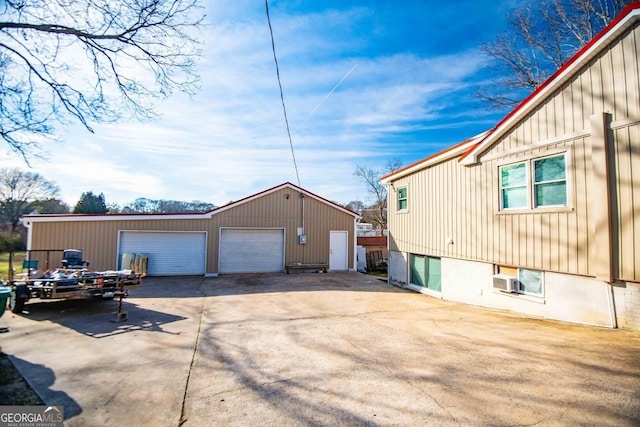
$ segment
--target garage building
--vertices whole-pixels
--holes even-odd
[[[201,275],[212,276],[228,273],[283,272],[286,264],[327,264],[330,271],[355,270],[355,221],[357,214],[291,183],[288,182],[204,213],[154,214],[118,214],[96,215],[73,214],[59,215],[28,215],[22,218],[28,230],[27,248],[32,251],[32,259],[43,258],[40,264],[42,268],[54,268],[60,266],[61,249],[70,248],[82,249],[84,257],[95,271],[128,268],[122,264],[123,254],[145,254],[148,258],[147,274],[156,276],[177,275]]]

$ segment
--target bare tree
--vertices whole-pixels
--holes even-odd
[[[366,213],[367,220],[371,222],[380,232],[387,228],[387,190],[385,186],[380,183],[380,178],[387,173],[393,172],[401,167],[401,161],[398,159],[393,159],[388,161],[384,169],[380,170],[357,165],[353,175],[361,180],[367,187],[368,192],[372,200],[371,206],[363,211],[363,217]]]
[[[40,151],[43,142],[52,138],[56,125],[77,121],[93,133],[91,122],[112,122],[124,117],[142,119],[153,117],[152,98],[169,96],[175,89],[191,94],[197,87],[198,77],[195,73],[194,61],[199,54],[199,44],[193,33],[204,18],[196,0],[4,0],[0,5],[0,134],[6,143],[26,160]]]
[[[38,201],[46,200],[56,196],[59,191],[57,186],[52,182],[47,180],[37,173],[26,172],[19,169],[11,168],[0,169],[0,218],[11,225],[11,235],[16,233],[20,219],[24,215],[30,213],[38,203]]]
[[[490,82],[478,91],[478,96],[496,108],[512,108],[547,79],[623,10],[633,0],[543,0],[523,2],[506,17],[510,29],[498,35],[494,41],[480,45],[481,49],[489,59],[490,67],[498,79]]]
[[[343,206],[346,208],[352,211],[357,213],[362,214],[365,209],[365,206],[363,202],[359,200],[353,200]]]

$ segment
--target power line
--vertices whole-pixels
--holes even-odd
[[[289,139],[293,161],[295,169],[298,186],[301,186],[300,181],[294,150],[288,120],[280,77],[278,62],[276,54],[275,45],[272,27],[270,19],[269,11],[268,0],[265,0],[266,15],[268,22],[271,38],[272,48],[276,69],[277,77],[280,93],[286,127],[287,133]]]

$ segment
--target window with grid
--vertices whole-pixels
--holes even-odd
[[[566,165],[566,153],[540,158],[499,167],[500,191],[500,211],[512,210],[533,209],[548,207],[560,207],[568,205],[568,199]]]
[[[398,211],[400,211],[407,210],[408,206],[407,190],[406,186],[398,189],[397,193],[398,201]]]

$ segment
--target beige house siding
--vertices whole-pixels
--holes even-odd
[[[407,213],[398,213],[396,200],[390,200],[390,249],[435,256],[441,256],[574,274],[589,275],[589,225],[586,218],[588,207],[586,174],[580,171],[585,171],[587,161],[584,155],[584,138],[567,143],[557,144],[549,149],[533,149],[498,160],[492,160],[471,168],[460,166],[455,158],[394,182],[395,189],[407,186],[409,207]],[[499,207],[498,165],[543,156],[550,152],[565,152],[569,152],[569,162],[577,167],[571,170],[572,192],[569,209],[526,211],[518,213],[500,213]],[[452,244],[446,242],[450,239],[454,240]]]
[[[576,137],[588,135],[590,131],[590,116],[602,112],[612,114],[614,128],[640,119],[640,83],[639,79],[640,43],[640,26],[627,31],[592,60],[577,74],[558,89],[541,105],[521,121],[505,136],[482,155],[483,158],[491,158],[497,155],[503,155],[531,144],[546,144],[555,140],[572,139]]]
[[[616,182],[615,207],[618,214],[615,226],[614,241],[614,248],[618,251],[619,257],[617,267],[618,271],[617,278],[623,280],[640,282],[640,123],[613,131],[616,143],[615,148]]]
[[[640,144],[640,81],[638,64],[640,60],[640,28],[630,30],[605,49],[584,68],[480,156],[478,165],[467,167],[461,166],[456,158],[432,166],[419,172],[393,181],[394,190],[407,185],[409,200],[407,213],[397,213],[396,193],[391,190],[389,203],[391,231],[390,249],[436,256],[443,256],[595,277],[593,259],[610,256],[595,244],[596,210],[603,209],[604,201],[596,199],[593,193],[593,180],[607,180],[601,174],[602,164],[593,161],[591,119],[600,112],[611,113],[610,146],[614,146],[611,176],[615,176],[613,249],[617,260],[612,273],[614,279],[640,282]],[[566,151],[569,191],[568,208],[499,213],[499,166]],[[450,236],[454,244],[445,243]]]
[[[75,248],[83,250],[84,258],[90,261],[91,269],[104,270],[117,268],[118,258],[118,238],[121,231],[194,231],[207,233],[207,248],[206,273],[218,273],[218,265],[220,229],[224,227],[263,228],[281,228],[285,230],[285,263],[329,263],[329,241],[330,231],[346,231],[348,235],[348,269],[354,269],[355,215],[291,186],[284,186],[279,189],[258,195],[252,199],[220,208],[208,218],[204,215],[184,215],[178,219],[166,218],[159,214],[150,219],[137,219],[133,215],[119,221],[117,216],[99,216],[83,222],[80,217],[68,216],[40,222],[36,216],[31,222],[29,249],[34,250]],[[60,266],[61,253],[51,253],[49,263],[52,268]],[[297,229],[303,225],[308,244],[299,244]],[[34,257],[45,258],[45,253],[34,253]],[[300,194],[307,194],[302,199]]]
[[[595,325],[640,329],[640,110],[640,8],[636,6],[632,13],[606,31],[493,129],[384,177],[383,182],[389,186],[389,282],[445,299],[520,312],[543,317]],[[567,206],[500,211],[500,166],[565,153],[566,164]],[[540,270],[541,286],[537,292],[505,292],[494,287],[495,265]],[[435,274],[441,287],[439,291],[412,284],[411,253],[441,258]],[[407,209],[398,212],[398,190],[407,188]],[[515,268],[500,268],[513,276],[520,274]],[[534,194],[529,180],[529,199]]]

